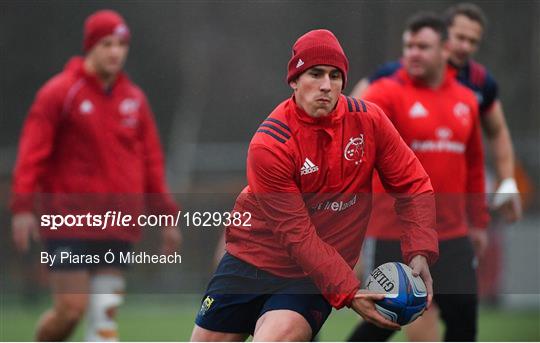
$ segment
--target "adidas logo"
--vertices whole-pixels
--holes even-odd
[[[428,115],[428,111],[425,108],[421,103],[417,101],[414,104],[411,108],[410,107],[409,114],[411,118],[425,117]]]
[[[305,175],[316,172],[319,170],[318,166],[317,166],[311,161],[307,158],[306,158],[304,163],[301,169],[300,170],[301,175]]]
[[[297,69],[301,67],[303,64],[304,66],[304,61],[301,59],[299,59],[296,65],[296,67]]]

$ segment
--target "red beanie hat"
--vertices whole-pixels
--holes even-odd
[[[310,31],[299,38],[294,44],[292,52],[292,57],[288,64],[287,82],[289,83],[296,78],[302,73],[308,69],[316,65],[328,65],[336,67],[341,71],[343,78],[343,88],[345,87],[348,69],[348,60],[339,42],[331,31],[322,29]]]
[[[101,10],[94,13],[87,18],[84,25],[84,40],[83,44],[84,52],[88,52],[100,40],[104,37],[113,34],[118,35],[129,41],[130,37],[130,32],[123,18],[116,12],[112,10]]]

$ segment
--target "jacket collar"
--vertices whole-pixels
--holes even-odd
[[[305,125],[326,128],[335,126],[339,124],[344,114],[345,110],[345,99],[344,95],[340,94],[338,101],[333,111],[329,113],[329,115],[322,117],[318,117],[316,118],[309,115],[301,108],[296,103],[294,95],[289,99],[289,108],[292,115],[295,118],[301,123]]]
[[[443,80],[441,84],[436,88],[439,89],[445,87],[454,80],[457,74],[457,70],[453,67],[451,65],[447,64],[444,71]],[[432,88],[427,86],[423,82],[416,80],[412,79],[408,74],[404,66],[397,71],[397,77],[405,81],[405,82],[421,88]]]
[[[70,59],[66,64],[64,70],[72,73],[79,77],[84,79],[97,90],[105,94],[109,94],[113,92],[117,87],[127,80],[127,76],[124,72],[120,72],[113,83],[108,89],[104,89],[102,83],[96,75],[87,72],[84,67],[84,58],[80,56],[75,56]]]

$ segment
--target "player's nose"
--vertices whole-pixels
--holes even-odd
[[[331,81],[330,76],[329,74],[325,74],[321,80],[320,86],[320,90],[323,91],[327,91],[331,90]]]

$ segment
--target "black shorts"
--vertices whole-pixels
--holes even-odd
[[[69,239],[58,239],[53,240],[45,240],[45,251],[50,255],[54,255],[55,259],[52,265],[48,264],[49,269],[55,271],[91,270],[106,267],[127,268],[127,264],[120,263],[120,253],[125,254],[133,250],[133,245],[129,242],[117,240],[91,240]],[[114,260],[108,264],[105,255],[110,251],[114,256]],[[111,261],[110,254],[107,259]]]
[[[439,242],[439,258],[435,264],[429,268],[433,279],[434,294],[477,294],[476,265],[477,263],[472,245],[468,237],[463,237]],[[402,256],[399,240],[376,240],[374,250],[373,268],[378,266],[387,262],[402,262]],[[371,265],[368,261],[365,265]]]
[[[202,300],[201,307],[194,322],[199,326],[209,330],[221,332],[253,334],[257,320],[265,313],[272,310],[290,310],[301,314],[307,321],[311,327],[313,337],[317,334],[333,309],[309,278],[291,279],[279,277],[264,271],[231,255],[226,253],[213,276]]]

